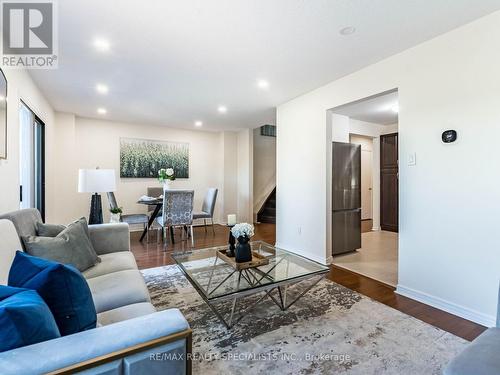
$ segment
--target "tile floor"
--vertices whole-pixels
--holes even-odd
[[[386,231],[371,231],[362,233],[362,248],[357,251],[352,253],[335,256],[333,260],[333,264],[393,286],[397,286],[398,268],[398,234]]]

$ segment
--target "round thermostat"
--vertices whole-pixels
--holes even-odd
[[[442,133],[442,139],[443,143],[451,143],[456,141],[457,139],[457,132],[454,130],[447,130]]]

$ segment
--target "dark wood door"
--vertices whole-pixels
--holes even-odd
[[[389,231],[398,232],[398,192],[399,188],[398,159],[398,133],[394,133],[380,136],[380,174],[381,210],[380,214],[381,220],[381,229]]]

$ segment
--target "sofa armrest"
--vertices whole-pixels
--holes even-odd
[[[71,374],[128,357],[147,351],[168,343],[184,341],[185,355],[172,360],[154,364],[163,366],[167,369],[172,365],[172,361],[183,361],[187,373],[190,373],[191,330],[187,321],[178,309],[170,309],[102,327],[28,346],[0,353],[0,367],[2,375],[53,373],[66,373]],[[147,361],[153,361],[149,355]],[[180,363],[174,363],[177,367]]]
[[[128,223],[111,223],[109,224],[105,224],[89,225],[89,235],[93,246],[97,254],[100,255],[110,253],[130,250],[130,235]]]
[[[500,357],[498,354],[500,351],[500,328],[489,328],[466,346],[464,350],[451,360],[443,371],[443,375],[496,375],[500,373]]]

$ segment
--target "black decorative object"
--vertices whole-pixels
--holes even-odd
[[[252,254],[251,247],[249,241],[250,239],[246,236],[241,236],[239,237],[238,238],[238,243],[236,246],[235,255],[235,259],[237,263],[239,263],[248,262],[252,260]]]
[[[230,257],[234,257],[235,255],[235,243],[236,241],[231,231],[231,228],[235,226],[233,225],[227,225],[229,228],[229,237],[228,241],[229,245],[228,252],[227,250],[226,255]]]
[[[442,141],[445,143],[451,143],[457,140],[457,132],[454,130],[447,130],[442,133]]]
[[[89,225],[92,224],[102,224],[103,222],[102,206],[100,194],[96,193],[92,195],[91,204],[91,206],[89,218]]]

